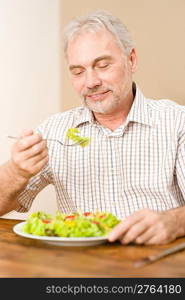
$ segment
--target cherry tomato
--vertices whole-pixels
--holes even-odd
[[[68,215],[70,216],[66,216],[65,219],[65,220],[70,219],[72,219],[76,217],[73,215]]]
[[[84,216],[88,216],[92,214],[89,212],[84,212]]]
[[[50,220],[44,219],[46,220],[42,220],[42,222],[47,224],[51,222]]]

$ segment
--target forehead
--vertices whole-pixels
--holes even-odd
[[[69,65],[74,64],[81,65],[92,62],[94,60],[98,57],[103,56],[112,56],[112,57],[123,54],[123,51],[118,44],[118,43],[115,38],[111,33],[106,30],[100,30],[102,31],[94,32],[82,32],[71,41],[69,42],[67,50],[67,56]]]

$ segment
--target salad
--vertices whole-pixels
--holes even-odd
[[[44,236],[67,237],[95,237],[104,236],[108,234],[112,229],[116,225],[120,222],[113,214],[104,212],[94,212],[96,213],[84,212],[86,213],[79,212],[68,214],[64,214],[58,211],[55,216],[40,211],[30,214],[27,220],[23,227],[23,232],[39,236]]]

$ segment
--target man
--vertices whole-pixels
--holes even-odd
[[[11,160],[1,168],[1,215],[13,209],[20,211],[28,211],[36,195],[48,184],[54,184],[59,209],[65,212],[80,210],[85,211],[99,210],[112,212],[122,220],[109,235],[109,241],[119,240],[124,244],[132,242],[140,244],[163,244],[185,235],[185,145],[185,111],[183,107],[169,100],[163,100],[157,101],[145,98],[137,86],[133,82],[132,75],[136,71],[137,61],[136,51],[126,28],[118,19],[104,11],[96,11],[88,16],[73,20],[66,28],[65,35],[65,50],[74,88],[83,100],[85,106],[52,116],[38,128],[39,135],[29,130],[23,133],[19,141],[13,146]],[[47,142],[43,139],[52,138],[65,143],[66,133],[69,128],[79,128],[81,136],[87,136],[91,138],[90,145],[84,148],[78,146],[70,147],[61,145],[56,142]]]

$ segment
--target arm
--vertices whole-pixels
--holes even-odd
[[[31,177],[35,175],[47,164],[48,160],[48,155],[46,143],[39,134],[34,134],[32,130],[28,130],[22,134],[20,139],[13,145],[11,153],[11,159],[0,168],[0,216],[12,210],[17,208],[19,205],[17,199],[20,194],[28,183]]]

